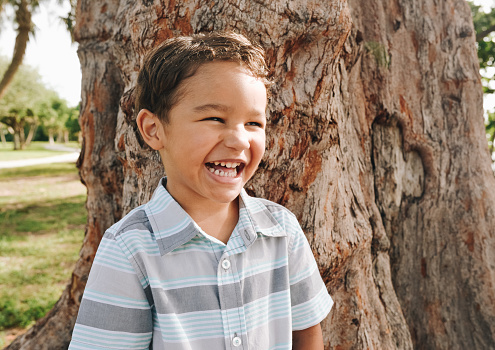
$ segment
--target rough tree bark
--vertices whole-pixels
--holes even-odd
[[[323,324],[326,349],[495,349],[495,180],[491,172],[482,119],[482,95],[469,9],[463,0],[419,0],[237,1],[110,0],[102,2],[78,1],[76,34],[83,71],[83,95],[81,121],[85,143],[79,163],[82,181],[88,186],[88,225],[84,245],[73,278],[54,310],[28,333],[15,341],[9,349],[55,349],[67,346],[82,290],[98,243],[105,228],[135,206],[147,200],[163,172],[158,156],[145,146],[138,135],[133,112],[133,87],[143,53],[170,35],[230,28],[250,35],[265,46],[276,83],[272,90],[266,154],[259,171],[247,186],[248,191],[287,206],[299,217],[336,305]]]

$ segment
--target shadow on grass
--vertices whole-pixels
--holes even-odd
[[[85,225],[87,216],[85,206],[86,195],[81,195],[72,197],[48,200],[41,203],[32,203],[22,207],[0,211],[0,240],[24,239],[28,236],[35,234],[40,234],[52,232],[56,232],[67,227]]]

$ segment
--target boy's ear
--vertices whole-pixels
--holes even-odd
[[[165,137],[162,123],[156,115],[150,111],[146,109],[142,109],[138,114],[136,119],[137,125],[142,136],[144,140],[149,146],[155,150],[161,150],[164,146]]]

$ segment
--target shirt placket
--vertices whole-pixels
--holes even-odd
[[[243,349],[248,350],[246,331],[246,324],[242,299],[241,287],[236,262],[235,255],[230,255],[225,251],[219,262],[217,275],[219,290],[219,297],[223,323],[226,349],[238,350]]]

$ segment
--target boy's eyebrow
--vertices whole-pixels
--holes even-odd
[[[196,112],[203,112],[211,110],[218,111],[226,113],[232,110],[232,108],[222,104],[216,104],[212,103],[214,104],[206,104],[194,107],[193,110]],[[257,116],[258,115],[266,116],[266,111],[260,112],[256,110],[252,110],[250,114]]]
[[[220,104],[206,104],[198,106],[197,106],[192,109],[196,112],[202,112],[210,110],[214,110],[224,112],[226,112],[230,110],[230,108],[224,105]]]

